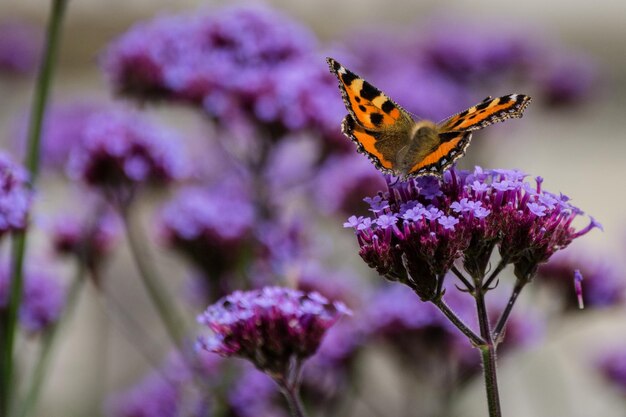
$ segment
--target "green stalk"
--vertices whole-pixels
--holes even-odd
[[[38,400],[49,366],[52,352],[56,343],[59,332],[66,320],[71,315],[78,300],[78,296],[84,282],[85,265],[83,261],[79,261],[75,278],[69,290],[66,307],[61,317],[45,332],[40,354],[31,379],[30,387],[20,410],[17,415],[19,417],[26,417],[31,414]]]
[[[143,234],[139,225],[134,223],[131,219],[130,211],[129,207],[120,207],[120,211],[124,224],[127,238],[133,258],[144,286],[161,319],[172,342],[178,349],[182,358],[186,357],[183,344],[183,338],[185,334],[185,329],[184,322],[170,302],[171,297],[167,293],[162,284],[163,280],[155,267],[153,258],[147,249],[146,242],[148,241]]]
[[[502,417],[499,395],[496,367],[496,345],[494,342],[484,297],[485,293],[482,286],[477,286],[475,297],[480,330],[481,336],[486,342],[482,345],[477,346],[481,352],[481,356],[486,389],[489,417]]]
[[[68,0],[53,0],[51,12],[49,16],[44,53],[39,71],[33,99],[29,126],[27,152],[25,164],[30,174],[30,187],[32,188],[36,180],[39,168],[41,130],[58,53],[61,28]],[[6,320],[1,324],[3,340],[0,361],[0,416],[7,416],[10,409],[11,392],[14,385],[13,376],[13,353],[18,314],[22,296],[23,286],[23,267],[26,249],[26,231],[16,233],[13,240],[10,297],[6,315],[2,318]]]

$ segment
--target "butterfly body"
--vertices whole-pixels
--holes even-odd
[[[405,178],[426,175],[440,176],[454,161],[463,156],[471,140],[472,132],[497,122],[510,118],[520,118],[531,97],[519,94],[513,94],[493,99],[489,97],[482,102],[439,123],[423,120],[417,121],[405,110],[372,85],[344,67],[332,58],[327,58],[332,73],[338,78],[340,89],[349,114],[343,119],[342,132],[356,143],[358,151],[366,155],[381,172]]]

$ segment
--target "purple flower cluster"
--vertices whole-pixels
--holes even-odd
[[[198,347],[225,356],[235,356],[244,358],[254,363],[256,367],[275,377],[286,377],[293,360],[302,361],[315,353],[319,346],[325,333],[341,316],[350,312],[342,302],[331,302],[317,293],[306,293],[296,290],[277,287],[267,287],[246,292],[236,291],[208,308],[198,319],[199,323],[208,326],[215,334],[199,338]]]
[[[105,110],[103,105],[86,101],[78,101],[49,106],[47,110],[43,123],[41,141],[41,156],[43,165],[50,168],[63,168],[67,162],[70,154],[75,147],[82,142],[83,133],[88,121],[92,115]],[[18,120],[15,136],[17,140],[16,147],[21,155],[26,147],[27,137],[28,119],[27,115]]]
[[[314,196],[319,207],[323,210],[330,213],[355,213],[363,210],[362,196],[372,194],[384,187],[384,181],[379,173],[366,158],[354,152],[343,155],[337,155],[329,157],[320,169],[315,182]]]
[[[558,253],[546,264],[539,267],[538,274],[543,278],[541,282],[548,286],[555,288],[563,296],[565,308],[569,310],[577,309],[578,305],[576,288],[572,280],[575,270],[579,270],[584,279],[581,283],[584,303],[587,308],[597,308],[613,306],[626,301],[626,280],[619,265],[616,265],[615,261],[601,256],[582,253],[573,249]]]
[[[0,23],[0,73],[19,74],[31,73],[34,69],[37,63],[42,41],[41,31],[37,28],[22,22],[14,21],[4,21]]]
[[[0,237],[9,232],[19,230],[23,230],[27,225],[28,215],[32,200],[32,194],[27,186],[29,180],[27,171],[20,165],[16,164],[7,154],[0,152]]]
[[[77,257],[85,262],[91,269],[95,268],[108,257],[121,236],[121,226],[118,219],[111,213],[107,213],[97,218],[80,218],[79,216],[66,214],[55,219],[51,232],[52,245],[54,252],[62,256],[69,255]]]
[[[162,233],[167,244],[191,259],[209,278],[218,278],[238,261],[242,250],[249,243],[256,216],[254,208],[245,190],[237,184],[224,183],[212,188],[193,187],[182,190],[163,208],[161,215]]]
[[[102,65],[115,89],[120,93],[142,99],[165,99],[191,103],[202,107],[209,115],[226,124],[249,119],[282,130],[297,130],[315,125],[337,126],[341,107],[334,82],[323,65],[323,61],[315,52],[317,42],[313,34],[302,25],[279,12],[261,5],[249,5],[223,8],[210,14],[198,13],[159,18],[138,24],[111,44],[104,55]],[[329,106],[328,97],[335,97],[331,102],[337,107]]]
[[[21,325],[26,331],[31,333],[40,331],[52,324],[60,317],[65,304],[65,290],[56,277],[43,269],[27,268],[24,274],[24,285],[20,310],[19,315]],[[8,265],[4,264],[0,270],[0,310],[4,309],[8,304],[10,293],[11,272]]]
[[[599,226],[593,219],[588,226],[577,232],[571,224],[583,212],[569,203],[566,196],[553,194],[541,189],[542,178],[537,177],[535,186],[523,180],[527,176],[517,171],[477,169],[473,172],[452,170],[446,172],[441,182],[432,177],[420,178],[388,185],[388,191],[367,200],[373,213],[373,217],[351,216],[345,226],[354,228],[360,247],[360,254],[367,264],[389,279],[407,284],[425,301],[432,300],[438,295],[445,275],[457,260],[463,260],[464,267],[471,277],[483,278],[493,249],[496,245],[505,264],[514,264],[517,279],[528,281],[534,274],[539,264],[547,261],[554,252],[567,246],[574,239]]]
[[[164,128],[151,123],[132,111],[119,109],[95,114],[89,118],[84,128],[82,141],[71,153],[68,165],[68,173],[71,178],[79,180],[91,186],[114,189],[121,186],[134,185],[148,182],[152,183],[167,182],[180,178],[184,175],[186,166],[180,145],[180,140]]]

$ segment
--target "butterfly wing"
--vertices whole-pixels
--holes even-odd
[[[531,100],[529,96],[518,94],[511,94],[494,99],[488,98],[484,101],[439,123],[440,132],[452,132],[473,131],[481,129],[495,123],[511,118],[521,118],[525,109]]]
[[[439,142],[432,148],[430,152],[413,166],[406,176],[409,177],[415,177],[427,175],[439,176],[458,159],[462,157],[470,143],[472,135],[470,130],[465,132],[453,132],[439,133]]]
[[[342,124],[342,132],[356,143],[358,151],[367,155],[377,168],[386,173],[392,174],[397,152],[409,142],[411,129],[415,123],[409,114],[387,96],[375,87],[331,58],[326,58],[331,71],[337,78],[342,95],[348,114]]]

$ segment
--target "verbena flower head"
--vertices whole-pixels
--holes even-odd
[[[252,362],[256,367],[274,377],[286,377],[294,361],[299,363],[314,354],[318,348],[326,331],[344,314],[348,315],[349,311],[342,302],[331,302],[317,293],[306,293],[296,290],[277,287],[266,287],[262,289],[243,292],[237,291],[217,302],[198,317],[199,323],[206,325],[215,333],[211,336],[199,338],[198,347],[226,356],[235,356],[244,358]]]
[[[256,216],[253,205],[244,189],[236,184],[227,183],[209,188],[194,187],[182,190],[164,207],[161,214],[162,234],[167,244],[191,259],[209,277],[218,277],[238,262],[241,251],[249,242]]]
[[[41,31],[37,28],[29,25],[23,22],[13,21],[2,21],[0,24],[0,73],[17,74],[24,74],[31,73],[34,69],[37,63],[42,41]]]
[[[27,171],[20,165],[14,162],[7,154],[0,152],[0,237],[7,233],[18,230],[22,230],[27,226],[28,214],[32,200],[32,194],[27,186],[29,180]]]
[[[185,163],[180,144],[181,140],[163,127],[151,123],[132,111],[120,109],[99,113],[90,117],[85,127],[82,142],[72,151],[68,165],[68,172],[71,178],[79,180],[91,186],[112,189],[148,183],[164,183],[181,178],[185,172]]]
[[[441,181],[430,176],[387,185],[388,190],[366,200],[370,203],[371,216],[350,217],[344,226],[354,228],[360,247],[360,254],[367,264],[389,279],[409,285],[423,300],[433,300],[445,275],[457,260],[462,260],[464,267],[472,277],[483,277],[493,249],[496,245],[504,262],[514,264],[516,276],[523,281],[531,279],[540,263],[546,262],[554,252],[567,246],[573,240],[600,225],[592,219],[588,226],[578,231],[571,224],[583,212],[571,204],[566,196],[549,193],[541,188],[542,178],[537,178],[534,185],[525,180],[526,175],[518,171],[498,170],[487,170],[477,167],[473,172],[448,170]]]
[[[104,105],[87,101],[77,101],[52,105],[47,109],[43,123],[41,138],[41,159],[42,165],[48,168],[62,169],[65,165],[73,148],[81,143],[85,127],[90,117],[95,114],[106,110]],[[29,121],[28,113],[17,121],[15,130],[16,146],[20,154],[25,154]]]
[[[40,267],[36,268],[25,268],[24,279],[24,285],[19,315],[21,325],[24,330],[31,333],[37,332],[56,322],[60,316],[65,304],[65,289],[54,275]],[[0,269],[0,311],[7,307],[10,295],[11,272],[8,264],[4,263]]]
[[[96,268],[108,257],[121,236],[121,225],[118,219],[111,213],[106,213],[96,218],[92,216],[64,214],[55,219],[51,229],[51,239],[54,252],[62,256],[72,255],[84,261],[91,268]]]

